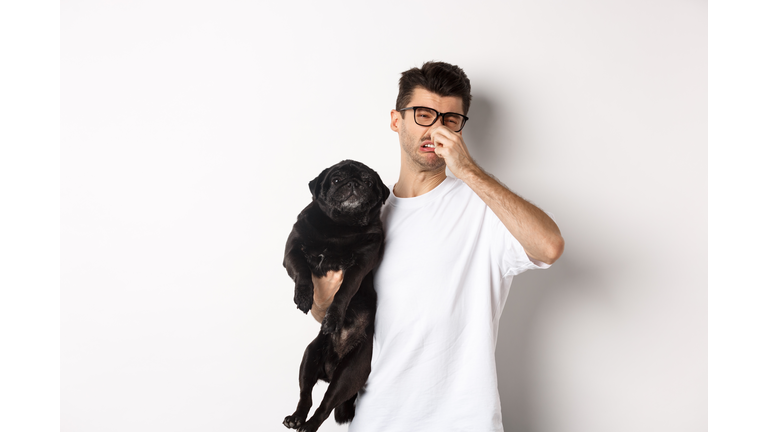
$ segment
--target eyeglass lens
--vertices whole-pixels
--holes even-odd
[[[418,125],[425,126],[431,126],[437,119],[437,111],[429,108],[415,108],[415,120]],[[457,132],[462,129],[463,121],[463,117],[455,114],[447,113],[443,115],[443,122],[445,126],[454,131]]]

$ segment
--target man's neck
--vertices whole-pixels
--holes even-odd
[[[394,195],[399,198],[410,198],[422,195],[432,190],[442,183],[447,176],[444,168],[438,171],[433,171],[411,172],[401,168],[400,175],[398,181],[395,185],[393,191]]]

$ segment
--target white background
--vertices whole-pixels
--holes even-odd
[[[397,136],[387,127],[400,72],[432,58],[462,65],[472,82],[474,98],[465,138],[478,162],[514,190],[555,215],[566,239],[566,253],[550,271],[525,274],[515,282],[502,321],[497,356],[505,429],[509,431],[698,431],[706,428],[706,320],[706,121],[706,6],[697,1],[478,2],[412,3],[364,5],[356,2],[296,3],[134,1],[124,4],[80,1],[62,5],[61,302],[62,431],[282,430],[281,419],[293,411],[298,395],[297,375],[302,352],[319,327],[292,304],[292,284],[281,265],[284,242],[297,213],[309,202],[307,183],[325,167],[347,157],[368,163],[389,183],[396,181],[399,159]],[[342,430],[329,420],[321,430]]]
[[[398,171],[397,137],[387,126],[401,71],[433,58],[462,65],[472,81],[475,96],[464,138],[480,164],[522,195],[555,215],[566,239],[566,253],[550,271],[527,273],[516,280],[503,317],[497,356],[505,427],[509,431],[696,431],[706,429],[707,405],[707,183],[707,86],[706,5],[700,2],[540,2],[520,4],[447,2],[368,6],[346,3],[270,5],[245,2],[133,2],[125,5],[73,2],[62,5],[61,74],[61,430],[281,430],[280,421],[295,408],[300,355],[318,325],[294,309],[290,281],[281,266],[283,244],[298,211],[309,201],[306,183],[324,167],[349,157],[370,164],[391,184]],[[330,420],[321,430],[339,430]]]

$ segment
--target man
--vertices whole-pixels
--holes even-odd
[[[391,129],[398,133],[401,150],[400,176],[380,214],[385,228],[384,256],[374,278],[378,299],[371,374],[357,401],[356,415],[349,428],[349,432],[450,431],[502,431],[494,354],[499,320],[513,276],[531,268],[546,268],[560,257],[565,246],[557,225],[542,211],[507,189],[474,163],[461,136],[471,99],[469,80],[461,68],[441,62],[430,62],[402,73],[396,107],[391,113]],[[312,315],[320,322],[344,276],[338,272],[316,280]],[[446,166],[456,178],[446,177]]]

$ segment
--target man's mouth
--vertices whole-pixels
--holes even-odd
[[[421,151],[432,152],[434,152],[435,145],[434,143],[430,141],[426,141],[421,147]]]

